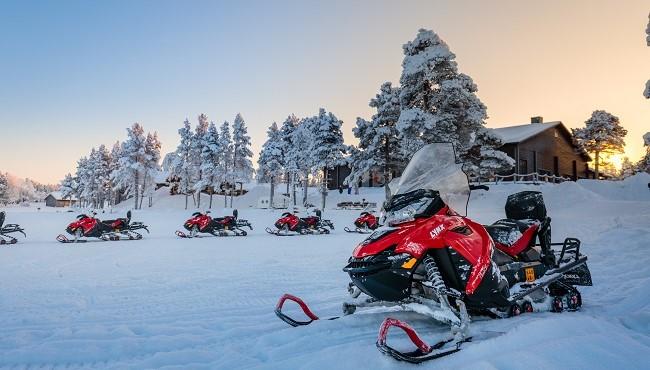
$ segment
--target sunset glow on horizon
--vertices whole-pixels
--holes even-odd
[[[561,121],[569,128],[582,127],[593,111],[601,108],[617,116],[628,131],[625,154],[614,157],[619,167],[624,155],[636,162],[645,153],[642,135],[650,130],[650,101],[642,96],[646,80],[650,79],[650,47],[646,46],[645,33],[650,5],[647,1],[550,1],[540,2],[500,1],[494,3],[475,1],[345,2],[243,2],[222,4],[214,1],[99,2],[4,2],[0,7],[0,42],[4,51],[0,66],[4,76],[0,92],[1,171],[47,183],[58,183],[67,172],[74,172],[77,160],[101,144],[109,146],[126,137],[126,127],[139,121],[147,131],[158,131],[165,154],[175,149],[179,141],[177,131],[186,117],[194,123],[201,112],[219,124],[241,112],[247,124],[256,160],[268,126],[274,121],[281,123],[290,113],[302,117],[315,114],[321,106],[342,119],[346,144],[357,143],[352,133],[356,117],[370,118],[372,110],[367,104],[385,80],[399,85],[403,44],[414,38],[419,28],[431,29],[442,37],[456,55],[460,71],[472,77],[478,88],[478,95],[488,109],[488,128],[530,123],[530,116],[543,116],[545,121]]]

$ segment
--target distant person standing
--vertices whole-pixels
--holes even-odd
[[[339,194],[342,194],[343,193],[343,189],[341,185],[339,185],[338,188]]]
[[[352,187],[348,186],[347,191],[348,195],[351,195],[351,188]]]

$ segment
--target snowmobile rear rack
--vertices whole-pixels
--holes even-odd
[[[427,344],[417,333],[411,326],[404,322],[393,318],[386,318],[381,324],[376,345],[379,351],[398,360],[416,364],[450,355],[461,350],[461,345],[466,342],[471,342],[471,337],[464,338],[456,336],[440,341],[433,345]],[[417,348],[415,351],[407,352],[402,352],[391,347],[386,342],[386,338],[390,327],[393,326],[402,329]]]

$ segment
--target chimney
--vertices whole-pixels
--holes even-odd
[[[531,124],[539,123],[543,123],[543,117],[541,116],[533,116],[535,117],[531,117]]]

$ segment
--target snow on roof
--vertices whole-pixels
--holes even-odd
[[[492,129],[492,131],[500,137],[504,144],[521,142],[530,138],[550,128],[552,128],[562,124],[562,121],[551,121],[553,122],[533,123]]]
[[[52,196],[57,200],[67,200],[72,199],[70,200],[76,201],[77,199],[74,195],[70,197],[63,197],[61,192],[60,191],[56,191],[48,194],[48,196]]]

